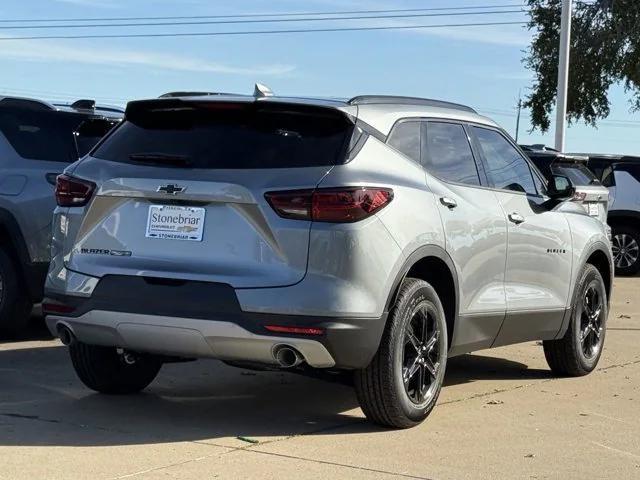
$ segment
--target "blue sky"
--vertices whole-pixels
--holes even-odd
[[[171,90],[202,90],[250,93],[255,80],[266,83],[278,94],[346,97],[372,93],[422,96],[466,103],[493,118],[514,135],[516,106],[519,90],[524,94],[531,85],[531,75],[522,65],[523,50],[528,46],[530,34],[519,25],[418,30],[206,37],[68,40],[3,40],[0,44],[0,94],[32,96],[55,101],[95,97],[99,102],[124,105],[128,100],[155,96]],[[0,19],[201,15],[330,11],[519,4],[518,0],[308,0],[235,0],[3,0],[0,6]],[[620,86],[611,91],[611,116],[596,129],[579,124],[570,127],[567,133],[567,150],[640,154],[640,113],[631,113],[627,96]],[[332,26],[371,26],[525,20],[524,13],[494,16],[395,19],[335,22]],[[259,24],[255,25],[214,25],[125,29],[132,33],[174,31],[212,31],[291,28],[291,25]],[[520,132],[520,142],[553,144],[553,134],[528,133],[530,127],[525,110]],[[0,30],[2,37],[43,33],[38,31]],[[294,28],[322,28],[326,22],[295,24]],[[61,29],[54,33],[65,34],[98,31]]]

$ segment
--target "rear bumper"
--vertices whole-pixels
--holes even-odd
[[[62,294],[51,291],[46,292],[46,303],[62,304],[72,311],[67,314],[47,314],[47,325],[55,336],[59,325],[64,325],[71,329],[79,341],[90,344],[121,347],[139,351],[196,358],[207,358],[275,364],[273,349],[279,345],[289,345],[300,351],[309,365],[318,368],[336,368],[355,369],[367,366],[378,348],[386,321],[386,314],[377,318],[349,318],[330,316],[309,316],[246,312],[241,309],[234,289],[228,285],[208,282],[180,281],[123,276],[106,276],[99,281],[89,297]],[[266,325],[322,328],[322,335],[305,335],[274,333],[267,330]]]
[[[58,316],[47,316],[46,323],[52,333],[56,334],[61,325],[70,329],[78,340],[88,344],[121,347],[136,351],[141,351],[165,355],[253,362],[268,364],[275,364],[274,349],[280,345],[292,346],[300,352],[310,366],[318,368],[335,367],[335,360],[323,345],[319,342],[310,339],[256,335],[231,322],[159,316],[103,311],[90,311],[77,318]]]

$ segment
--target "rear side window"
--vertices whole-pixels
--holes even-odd
[[[127,112],[127,120],[120,126],[91,154],[95,157],[118,162],[154,164],[209,169],[242,169],[287,168],[333,165],[344,161],[354,126],[342,113],[328,109],[270,104],[214,103],[192,104],[185,102],[156,102],[146,106],[142,104]]]
[[[537,192],[533,179],[531,170],[527,162],[519,152],[506,140],[504,136],[497,131],[479,127],[472,127],[480,145],[487,163],[488,172],[487,173],[495,188],[516,191],[535,195]]]
[[[403,121],[396,124],[389,136],[387,143],[417,163],[420,163],[421,133],[421,122],[417,121]]]
[[[480,185],[480,181],[478,171],[466,133],[462,125],[442,122],[426,122],[426,134],[423,137],[423,162],[426,169],[435,176],[444,180],[473,185]]]
[[[551,169],[554,174],[561,175],[568,177],[574,185],[581,186],[598,184],[599,182],[593,173],[587,168],[581,164],[565,163],[557,163],[552,165]]]
[[[70,163],[78,159],[73,132],[83,120],[82,116],[61,112],[32,110],[13,108],[1,108],[0,113],[0,131],[19,156],[26,159]]]

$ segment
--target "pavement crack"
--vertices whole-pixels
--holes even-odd
[[[213,453],[215,454],[201,456],[196,458],[192,458],[185,460],[155,467],[135,472],[128,474],[121,475],[116,477],[111,477],[110,480],[119,480],[128,478],[132,478],[137,476],[146,474],[148,473],[160,471],[168,468],[185,465],[186,464],[197,462],[221,455],[218,453]]]
[[[424,480],[435,480],[429,477],[420,476],[372,468],[329,461],[314,459],[278,453],[261,451],[250,448],[248,451],[259,454],[273,456],[295,460],[299,460],[319,464],[335,466],[374,473],[384,474],[397,477]]]
[[[602,448],[633,459],[636,460],[640,460],[640,456],[630,452],[609,446],[593,441],[591,443]]]
[[[9,412],[0,412],[0,417],[14,418],[19,419],[55,424],[70,426],[81,428],[90,428],[94,430],[106,432],[125,434],[131,434],[131,432],[109,428],[77,423],[71,422],[67,422],[62,420],[42,417],[38,415],[31,415]]]

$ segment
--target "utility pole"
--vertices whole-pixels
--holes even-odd
[[[520,123],[521,111],[522,107],[521,90],[519,93],[517,109],[517,115],[516,126],[515,139],[516,143],[518,143],[519,131]]]
[[[571,25],[572,7],[572,0],[563,0],[561,18],[561,24],[558,73],[556,113],[555,149],[564,153],[565,145],[566,115],[568,82],[570,58]]]

